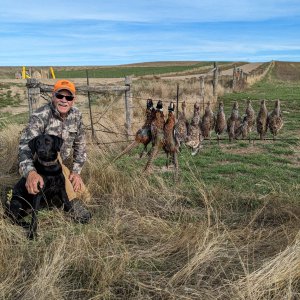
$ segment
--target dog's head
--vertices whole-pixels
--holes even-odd
[[[48,161],[52,161],[56,159],[59,152],[63,143],[63,139],[57,136],[53,135],[43,134],[45,135],[40,135],[36,137],[29,141],[28,145],[33,155],[36,154],[40,160],[48,162]]]

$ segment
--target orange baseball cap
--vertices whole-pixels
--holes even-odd
[[[62,79],[63,80],[58,80],[54,86],[53,91],[54,92],[56,92],[62,90],[66,90],[70,91],[74,96],[76,91],[74,83],[68,80]]]

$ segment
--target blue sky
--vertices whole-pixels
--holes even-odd
[[[25,0],[0,0],[0,66],[48,66],[113,65],[155,61],[248,61],[255,62],[275,60],[292,61],[300,61],[300,0],[200,0],[196,1],[180,0],[101,1],[91,0],[80,1],[46,0],[41,1]]]

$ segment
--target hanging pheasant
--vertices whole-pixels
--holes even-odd
[[[184,100],[182,103],[182,110],[179,115],[177,123],[175,125],[175,135],[177,139],[177,143],[179,144],[180,147],[183,143],[185,143],[188,133],[189,124],[186,117],[186,103]]]
[[[253,108],[251,104],[251,100],[249,98],[247,101],[247,105],[244,116],[243,116],[241,124],[236,130],[235,133],[235,137],[238,138],[241,134],[243,138],[249,138],[249,143],[251,140],[251,132],[255,122],[255,113]]]
[[[241,124],[241,120],[239,114],[239,106],[237,101],[235,101],[233,105],[232,111],[230,116],[227,121],[227,129],[230,143],[231,142],[236,138],[235,136],[235,133],[237,129],[240,125]]]
[[[260,110],[259,110],[256,121],[257,127],[257,131],[259,135],[261,140],[264,139],[267,131],[268,125],[268,112],[266,106],[265,100],[261,100]]]
[[[140,144],[144,144],[144,148],[143,150],[140,154],[140,159],[147,150],[147,147],[149,143],[150,143],[152,138],[151,133],[151,125],[153,120],[155,116],[155,110],[153,107],[153,103],[152,99],[148,99],[146,105],[146,119],[144,125],[136,132],[135,136],[135,140],[129,145],[115,158],[114,158],[113,162],[120,158],[122,156],[126,154]]]
[[[201,143],[203,140],[202,133],[201,135],[200,123],[201,119],[200,118],[200,107],[199,103],[196,102],[194,105],[194,113],[189,128],[189,133],[187,138],[186,145],[192,149],[192,155],[196,155],[201,147],[202,147]]]
[[[224,106],[223,102],[220,102],[219,104],[219,108],[216,116],[215,129],[215,131],[217,135],[218,144],[219,144],[220,136],[226,129],[226,117],[224,111]]]
[[[164,143],[163,148],[167,156],[167,161],[166,166],[169,167],[170,158],[174,165],[175,169],[175,179],[177,179],[178,173],[178,159],[177,155],[179,151],[179,148],[178,139],[175,138],[175,129],[174,131],[176,120],[174,112],[175,110],[175,106],[173,102],[170,102],[170,104],[168,108],[168,117],[165,123],[164,128]]]
[[[282,114],[280,108],[280,100],[276,100],[274,110],[269,114],[268,119],[268,124],[270,131],[273,136],[273,140],[275,140],[275,138],[280,130],[283,126],[283,121]]]
[[[205,110],[204,114],[202,118],[201,127],[202,136],[205,138],[211,139],[211,131],[214,129],[215,125],[215,117],[210,105],[210,102],[207,102],[207,106]]]
[[[153,160],[161,149],[163,148],[164,144],[164,125],[165,123],[163,109],[163,104],[161,100],[159,100],[156,106],[155,112],[154,114],[154,118],[151,124],[151,135],[152,149],[151,149],[147,163],[144,169],[144,172],[148,173],[149,172],[152,165]]]

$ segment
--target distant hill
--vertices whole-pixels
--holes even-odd
[[[300,81],[300,62],[285,62],[277,61],[275,64],[273,71],[273,74],[275,78],[283,81]]]
[[[86,78],[86,70],[89,70],[89,78],[121,78],[129,75],[133,75],[136,77],[152,75],[165,76],[172,74],[172,76],[190,75],[202,73],[212,68],[214,63],[211,61],[159,61],[157,62],[147,62],[110,66],[60,66],[54,67],[56,78]],[[273,71],[275,78],[286,81],[300,81],[300,62],[290,62],[276,61]],[[4,67],[0,67],[0,79],[14,79],[16,72],[22,72],[22,66],[6,66]],[[218,64],[222,70],[230,69],[234,65],[239,66],[247,62],[218,62]],[[49,70],[49,66],[35,66],[31,68],[33,73],[34,71]]]
[[[213,66],[213,62],[209,61],[202,62],[200,61],[164,61],[160,62],[147,62],[130,64],[111,66],[62,66],[54,67],[55,74],[57,78],[86,78],[86,70],[88,70],[90,78],[118,78],[130,75],[139,76],[152,75],[156,75],[172,73],[191,72],[193,69],[196,73],[200,68]],[[21,72],[22,66],[18,67],[0,67],[0,78],[4,79],[15,78],[15,72]],[[41,69],[48,70],[49,66],[35,66],[31,68],[32,73],[35,71],[41,71]],[[232,62],[219,62],[220,65],[228,64],[232,64]],[[31,67],[27,67],[28,70]]]

